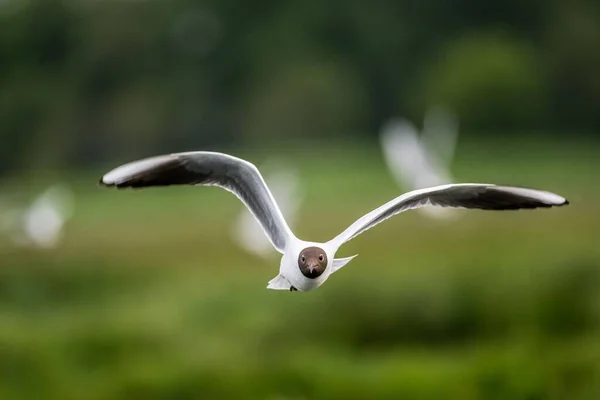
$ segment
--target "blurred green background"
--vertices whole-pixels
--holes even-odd
[[[0,8],[0,196],[26,203],[54,182],[65,182],[73,189],[75,212],[57,249],[16,247],[6,235],[0,236],[0,399],[528,399],[600,399],[600,188],[598,184],[600,140],[600,3],[592,0],[558,1],[299,1],[259,2],[170,0],[110,1],[2,0]],[[123,162],[150,155],[195,149],[224,151],[262,165],[275,155],[299,168],[304,200],[294,231],[301,238],[326,241],[368,211],[403,192],[386,169],[378,142],[379,129],[388,118],[404,115],[420,126],[425,111],[438,104],[453,110],[460,120],[460,135],[452,170],[457,181],[503,183],[546,189],[568,197],[572,205],[564,209],[509,212],[456,211],[462,218],[439,222],[409,211],[344,245],[339,254],[360,256],[318,290],[310,293],[269,292],[264,286],[278,272],[277,252],[269,262],[243,251],[230,239],[231,223],[244,206],[230,194],[216,189],[178,188],[115,192],[95,187],[101,174]]]

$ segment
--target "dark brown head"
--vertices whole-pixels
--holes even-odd
[[[298,265],[300,270],[305,277],[312,279],[314,279],[322,275],[326,268],[328,263],[327,255],[325,251],[318,247],[309,247],[302,250],[298,258]]]

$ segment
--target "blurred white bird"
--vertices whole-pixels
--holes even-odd
[[[397,118],[390,121],[383,126],[380,139],[385,161],[392,175],[398,184],[405,190],[412,190],[452,183],[453,179],[450,172],[450,168],[453,158],[458,132],[458,123],[454,115],[440,108],[434,108],[425,116],[423,132],[420,136],[416,127],[408,120],[401,118]],[[447,209],[435,208],[423,208],[418,210],[433,218],[453,216],[457,217],[457,213],[449,213]]]
[[[63,228],[68,219],[73,215],[73,196],[71,190],[65,184],[57,184],[50,187],[35,199],[29,207],[12,206],[5,202],[0,208],[0,230],[6,233],[16,246],[28,246],[47,249],[57,247],[63,237]]]
[[[278,204],[281,211],[288,224],[293,227],[296,220],[298,211],[303,200],[302,193],[300,189],[300,181],[298,171],[288,164],[280,160],[272,160],[261,168],[265,172],[265,180]],[[248,209],[244,207],[232,225],[231,234],[235,242],[246,251],[263,258],[267,259],[276,254],[271,243],[256,219]]]

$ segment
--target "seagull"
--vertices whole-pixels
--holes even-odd
[[[273,195],[278,201],[279,207],[289,226],[293,227],[297,217],[298,210],[302,201],[302,196],[299,179],[297,171],[286,163],[278,160],[276,161],[272,160],[268,164],[261,167],[261,171],[274,171],[265,175],[265,180]],[[238,216],[232,225],[231,234],[234,241],[242,248],[246,251],[265,259],[270,259],[274,252],[271,244],[267,237],[263,233],[263,229],[251,212],[246,207]]]
[[[324,243],[301,240],[292,233],[267,185],[258,169],[250,162],[223,153],[196,151],[157,156],[125,164],[105,174],[98,183],[102,186],[121,188],[141,188],[176,185],[216,186],[231,192],[240,199],[254,216],[275,249],[282,254],[278,275],[268,282],[267,288],[275,290],[308,291],[318,288],[332,275],[356,257],[335,258],[338,249],[345,243],[387,219],[401,212],[422,207],[442,207],[493,210],[508,210],[546,208],[570,204],[565,198],[550,192],[519,187],[471,183],[449,184],[411,191],[389,201],[358,219],[336,237]]]
[[[423,129],[421,133],[421,141],[425,149],[437,160],[436,164],[442,168],[449,169],[453,161],[458,135],[459,127],[457,115],[446,109],[441,107],[434,107],[426,113],[423,123]]]
[[[426,114],[422,135],[418,134],[416,127],[409,121],[402,118],[392,119],[383,126],[380,136],[380,142],[386,164],[391,174],[398,184],[410,190],[452,183],[453,179],[450,172],[450,166],[453,158],[458,128],[456,118],[450,113],[440,108],[435,108]],[[430,217],[447,217],[454,214],[449,214],[447,210],[436,208],[422,208],[422,212]]]
[[[73,194],[66,184],[55,184],[44,191],[27,208],[13,207],[0,207],[1,220],[0,229],[6,232],[16,246],[28,246],[46,249],[56,248],[60,243],[63,237],[63,228],[67,221],[73,216]]]

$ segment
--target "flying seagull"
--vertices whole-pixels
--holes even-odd
[[[380,137],[380,142],[385,162],[392,176],[396,182],[407,190],[412,190],[452,183],[453,181],[450,171],[458,130],[457,122],[453,115],[440,108],[433,108],[425,117],[423,131],[420,136],[414,125],[409,121],[402,118],[394,118],[382,126]],[[449,213],[449,210],[437,208],[423,208],[419,211],[431,217],[447,217],[458,214]]]
[[[50,249],[58,246],[64,235],[63,228],[67,221],[73,216],[73,193],[66,184],[55,184],[38,196],[32,204],[26,207],[8,207],[0,206],[0,231],[5,231],[16,245]]]
[[[427,206],[492,210],[507,210],[545,208],[567,205],[568,201],[559,195],[549,192],[525,188],[487,184],[450,184],[412,191],[395,198],[358,219],[336,237],[325,243],[305,241],[296,237],[289,228],[277,204],[259,171],[252,163],[226,154],[200,151],[157,156],[130,163],[117,168],[103,176],[100,181],[101,185],[120,188],[142,188],[156,186],[183,185],[218,186],[236,195],[256,218],[274,247],[282,256],[278,275],[268,282],[268,289],[297,291],[308,291],[319,287],[334,273],[350,262],[355,256],[335,259],[335,255],[342,245],[369,229],[389,218],[404,211]]]

